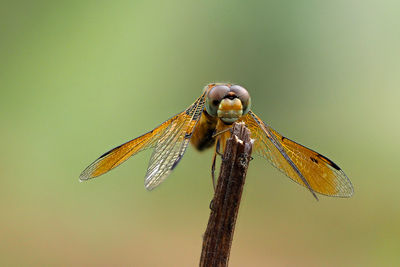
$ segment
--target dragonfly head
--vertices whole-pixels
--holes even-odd
[[[223,122],[227,124],[231,124],[238,120],[242,116],[246,114],[249,110],[251,105],[251,99],[249,94],[246,89],[238,85],[224,84],[211,84],[206,87],[208,91],[207,91],[205,107],[208,114],[220,118]]]

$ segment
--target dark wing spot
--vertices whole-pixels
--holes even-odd
[[[285,139],[288,139],[286,137],[282,136],[281,139],[281,140],[283,143]]]
[[[317,164],[318,164],[318,162],[315,158],[311,157],[310,156],[311,161],[312,161]]]
[[[173,164],[171,168],[171,170],[172,170],[177,166],[180,161],[182,157],[181,155]]]
[[[320,154],[318,154],[318,157],[329,164],[331,166],[337,170],[341,170],[340,167],[330,160],[324,156]]]
[[[193,133],[188,133],[190,134],[186,133],[184,137],[186,139],[187,139],[191,138],[192,134]]]
[[[120,148],[123,144],[121,145],[116,147],[106,152],[98,158],[98,159],[102,158],[106,156],[116,149]]]

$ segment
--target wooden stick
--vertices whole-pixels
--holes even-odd
[[[228,264],[231,246],[242,193],[248,166],[251,156],[253,141],[250,137],[250,132],[246,127],[244,123],[235,123],[232,128],[232,132],[231,136],[226,143],[226,148],[222,160],[217,186],[214,197],[210,207],[211,211],[206,231],[203,238],[203,243],[200,264],[201,267],[217,266],[227,266]]]

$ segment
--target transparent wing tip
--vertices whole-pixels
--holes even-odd
[[[79,177],[79,181],[82,182],[86,181],[90,179],[90,177],[88,177],[84,174],[86,173],[82,173]]]
[[[88,180],[92,178],[93,178],[91,174],[92,173],[92,169],[91,168],[89,169],[90,166],[84,170],[80,175],[79,178],[80,182],[83,182]]]
[[[154,181],[150,181],[152,180],[148,181],[146,180],[144,185],[147,190],[150,191],[151,191],[157,187],[160,183],[161,182]]]
[[[347,176],[343,171],[344,170],[340,170],[338,175],[341,179],[341,181],[337,188],[339,192],[338,195],[340,197],[345,198],[349,198],[353,196],[354,194],[354,189],[353,185],[350,180]]]
[[[352,185],[350,183],[350,186],[343,192],[338,196],[345,198],[349,198],[353,196],[354,194],[354,189]]]
[[[146,185],[144,185],[146,190],[151,191],[156,187],[151,186],[144,184]]]
[[[160,174],[162,175],[149,176],[151,177],[146,176],[144,186],[145,184],[145,188],[149,191],[151,191],[160,185],[170,173],[172,171],[168,171],[168,172]]]

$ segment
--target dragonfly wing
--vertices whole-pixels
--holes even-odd
[[[158,148],[162,142],[161,140],[167,140],[168,136],[167,133],[171,133],[171,129],[175,128],[179,128],[179,125],[186,129],[184,125],[187,121],[182,118],[186,118],[190,110],[195,110],[201,114],[204,107],[204,93],[200,98],[185,111],[169,119],[151,131],[143,135],[112,149],[101,156],[86,168],[80,175],[80,180],[82,181],[97,177],[113,169],[118,166],[130,157],[148,148]],[[197,122],[200,116],[193,116]],[[195,123],[191,122],[194,128]],[[155,153],[153,153],[151,163]],[[187,144],[185,146],[186,149]],[[146,179],[147,181],[147,174]]]
[[[112,149],[101,156],[91,164],[82,172],[80,176],[80,180],[87,180],[101,175],[109,171],[118,166],[130,157],[135,154],[145,149],[153,147],[155,142],[159,136],[163,133],[168,126],[175,118],[175,116],[162,124],[153,130],[141,136],[127,142],[119,146]]]
[[[205,97],[205,92],[198,100],[182,113],[178,114],[173,122],[169,124],[166,129],[158,139],[155,145],[155,147],[150,160],[145,178],[145,186],[148,190],[152,190],[162,182],[177,165],[181,159],[189,143],[191,137],[204,109]]]
[[[316,192],[324,195],[342,197],[350,197],[353,193],[353,187],[350,181],[342,170],[333,162],[324,156],[293,141],[281,135],[266,124],[256,115],[251,111],[241,119],[246,123],[252,134],[252,138],[256,139],[254,146],[255,153],[265,158],[294,181],[310,189],[312,193]]]

